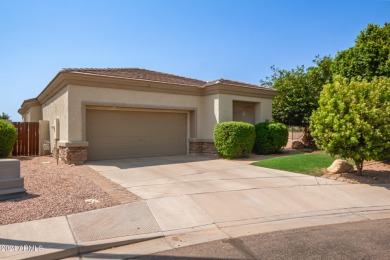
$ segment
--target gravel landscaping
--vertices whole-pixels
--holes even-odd
[[[93,181],[93,177],[98,174],[87,166],[75,166],[63,164],[57,165],[55,158],[46,156],[40,157],[17,157],[21,162],[21,176],[24,177],[25,187],[27,193],[25,197],[17,200],[0,201],[0,225],[15,223],[46,218],[67,215],[75,213],[118,205],[120,203],[109,195],[99,186]]]
[[[363,172],[362,176],[356,175],[356,171],[349,173],[333,174],[325,173],[322,177],[344,181],[350,183],[378,184],[390,184],[390,161],[381,162],[375,161],[365,162],[363,168]]]

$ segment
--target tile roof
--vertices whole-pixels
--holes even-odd
[[[236,86],[241,87],[258,88],[269,89],[267,90],[275,91],[274,89],[266,88],[255,85],[242,82],[224,79],[220,79],[208,82],[196,79],[165,73],[143,69],[135,68],[66,68],[61,70],[61,72],[79,73],[88,74],[92,74],[96,75],[126,78],[142,80],[147,80],[156,82],[160,82],[177,84],[204,87],[210,86],[218,84],[223,84]]]
[[[221,79],[216,80],[207,82],[204,86],[206,87],[218,84],[223,84],[236,86],[241,87],[257,88],[266,89],[272,91],[276,91],[275,89],[263,87],[258,85],[251,84],[237,81],[229,80],[221,78]]]
[[[32,99],[28,99],[24,100],[22,106],[25,104],[36,102],[39,100],[36,98],[30,98]]]
[[[199,80],[160,72],[143,69],[135,68],[65,68],[60,72],[69,72],[100,75],[103,76],[107,76],[127,78],[145,80],[168,83],[187,85],[202,87],[207,82]]]

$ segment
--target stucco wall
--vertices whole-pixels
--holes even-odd
[[[30,121],[28,122],[39,122],[39,120],[42,120],[42,107],[39,105],[35,106],[34,106],[29,109],[30,113]]]
[[[214,94],[216,95],[203,96],[202,99],[202,107],[201,112],[199,115],[199,120],[202,127],[201,130],[201,134],[197,135],[199,139],[213,139],[213,132],[215,124],[217,124],[219,119],[219,94]]]
[[[36,105],[29,108],[22,116],[23,122],[39,122],[39,120],[42,120],[42,108],[40,105]]]
[[[255,107],[255,117],[256,123],[272,119],[272,100],[269,99],[222,94],[217,94],[206,96],[197,96],[174,94],[115,89],[93,87],[69,85],[62,90],[44,104],[43,109],[43,120],[50,120],[50,126],[54,124],[54,119],[59,118],[60,132],[60,141],[67,142],[81,142],[85,141],[85,105],[108,106],[116,106],[120,107],[127,106],[162,108],[195,109],[196,125],[196,138],[201,139],[213,139],[213,130],[216,123],[233,120],[233,100],[241,101],[254,102],[258,103]],[[50,129],[51,142],[53,145],[53,130],[51,126]]]
[[[83,134],[85,130],[85,110],[82,104],[93,105],[106,105],[122,107],[123,106],[132,106],[130,105],[145,107],[151,106],[157,108],[159,107],[196,108],[197,126],[197,134],[198,138],[207,138],[210,134],[205,133],[210,129],[205,129],[202,116],[206,115],[202,106],[202,97],[198,96],[183,95],[162,93],[115,89],[102,88],[70,85],[68,86],[69,92],[69,121],[70,127],[67,141],[72,142],[78,142],[83,141]]]
[[[42,104],[42,109],[43,119],[49,121],[50,133],[50,138],[51,150],[54,146],[54,131],[52,126],[55,124],[55,119],[58,118],[59,120],[59,141],[68,141],[68,116],[69,112],[68,105],[68,100],[69,96],[68,87],[65,87],[59,92],[54,96]]]
[[[255,123],[263,122],[266,120],[272,121],[272,100],[270,99],[251,97],[240,96],[224,94],[220,94],[219,105],[219,122],[232,121],[233,119],[233,101],[240,101],[253,102],[258,103],[255,107]]]

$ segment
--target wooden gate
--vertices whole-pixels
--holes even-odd
[[[15,156],[26,156],[39,155],[39,122],[13,122],[13,124],[17,130],[18,134],[17,140],[13,148],[12,155]]]

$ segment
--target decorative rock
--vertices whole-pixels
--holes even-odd
[[[100,201],[95,199],[87,199],[84,201],[88,204],[93,204],[100,203]]]
[[[292,149],[299,149],[299,150],[304,148],[304,144],[302,142],[298,141],[294,141],[292,144]]]
[[[353,166],[345,160],[337,159],[332,163],[332,165],[326,169],[330,173],[345,173],[349,172],[353,170]]]

